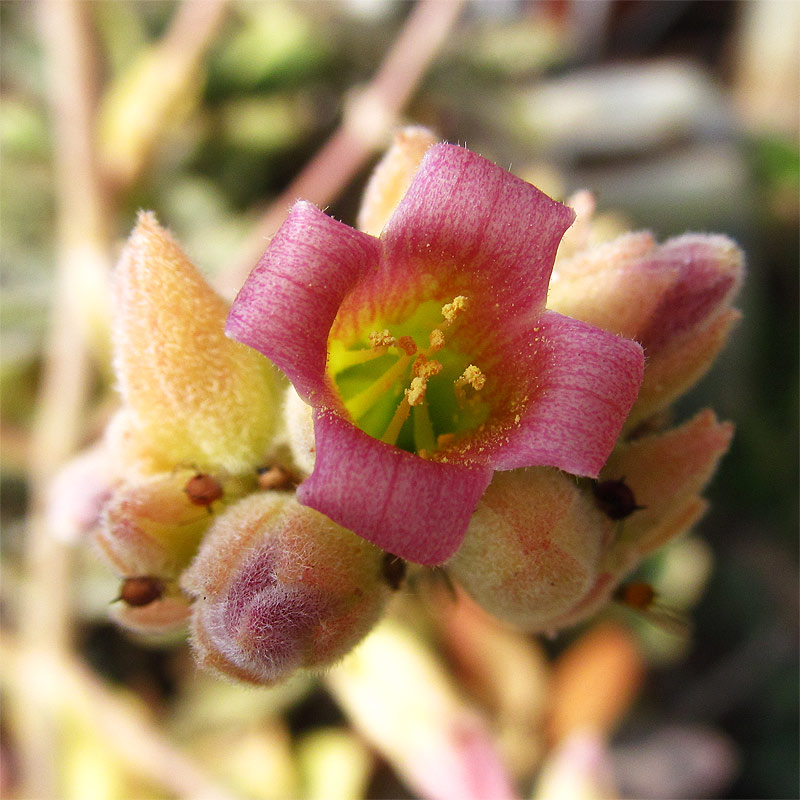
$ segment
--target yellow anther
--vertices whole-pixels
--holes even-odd
[[[447,324],[452,324],[460,314],[467,310],[468,306],[468,297],[461,295],[459,295],[454,298],[452,302],[446,304],[442,307],[441,312]]]
[[[423,401],[427,387],[427,377],[416,377],[412,379],[410,387],[404,391],[406,397],[410,406],[415,406],[420,405]]]
[[[373,348],[390,347],[395,345],[397,341],[390,333],[388,329],[384,329],[383,331],[373,331],[369,333],[368,338],[372,347]]]
[[[486,380],[485,376],[477,366],[473,365],[469,365],[458,379],[454,383],[454,389],[456,397],[459,403],[464,403],[466,400],[465,386],[469,386],[477,392],[484,388]]]
[[[432,330],[429,337],[430,351],[435,352],[442,349],[445,343],[445,337],[443,331],[437,328]]]
[[[469,365],[464,371],[458,380],[463,380],[470,385],[477,391],[479,391],[484,387],[486,380],[485,376],[477,366],[473,365]]]
[[[438,374],[443,368],[441,363],[436,360],[429,360],[421,353],[414,363],[412,368],[414,376],[429,378]]]

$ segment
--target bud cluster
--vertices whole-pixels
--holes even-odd
[[[314,471],[316,452],[313,411],[261,354],[224,336],[227,303],[218,297],[151,213],[142,213],[116,270],[115,367],[123,403],[99,448],[65,473],[54,494],[53,509],[78,532],[89,531],[99,551],[120,576],[121,589],[112,611],[121,624],[141,633],[165,633],[189,624],[198,663],[224,676],[270,685],[299,669],[320,670],[343,657],[379,620],[391,591],[403,587],[404,563],[297,500],[294,489]],[[621,435],[597,479],[577,478],[548,465],[496,472],[473,513],[464,541],[443,569],[490,614],[528,631],[554,631],[588,617],[609,601],[622,580],[649,554],[692,526],[707,508],[701,494],[732,439],[732,427],[707,410],[674,429],[662,426],[663,411],[707,371],[739,314],[730,306],[744,273],[741,251],[725,237],[691,234],[657,245],[648,233],[628,233],[611,242],[590,246],[593,202],[585,192],[574,200],[579,217],[555,262],[547,308],[640,344],[647,358],[642,387]],[[403,197],[433,136],[422,128],[405,129],[373,175],[358,222],[376,237]],[[369,507],[370,487],[366,484],[356,503]]]

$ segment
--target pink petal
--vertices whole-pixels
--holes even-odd
[[[318,410],[314,416],[317,453],[314,472],[296,491],[300,502],[317,510],[385,550],[415,563],[438,564],[448,559],[459,546],[476,505],[492,476],[492,467],[473,467],[428,461],[372,438],[335,413]]]
[[[574,219],[574,212],[493,163],[461,147],[441,143],[428,149],[412,185],[383,230],[384,256],[380,271],[359,285],[345,302],[345,314],[353,316],[367,306],[390,320],[407,301],[412,307],[422,300],[435,299],[446,302],[461,293],[504,316],[535,317],[544,307],[550,274],[561,237]]]
[[[227,320],[226,333],[232,338],[257,350],[269,358],[288,376],[303,399],[312,405],[328,402],[338,402],[325,377],[328,333],[343,297],[362,274],[379,262],[380,241],[330,218],[310,203],[298,202],[243,286],[234,302]]]
[[[497,448],[495,469],[509,469],[532,465],[553,466],[573,474],[596,477],[612,450],[629,411],[635,400],[643,377],[644,361],[642,349],[638,344],[551,311],[546,311],[529,337],[527,353],[523,355],[529,369],[528,389],[530,394],[526,408],[504,446]]]

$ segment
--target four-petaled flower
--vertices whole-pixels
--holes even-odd
[[[574,212],[488,161],[460,147],[440,143],[429,149],[411,186],[378,239],[347,227],[308,203],[299,201],[240,291],[228,317],[227,334],[267,356],[288,375],[300,396],[315,409],[316,464],[312,475],[298,488],[297,499],[390,552],[421,564],[443,563],[459,546],[472,513],[495,471],[544,464],[578,475],[596,476],[613,448],[642,380],[644,361],[640,345],[544,308],[549,279],[560,238],[573,221]]]

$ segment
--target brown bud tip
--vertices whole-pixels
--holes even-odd
[[[184,490],[190,502],[196,505],[208,507],[216,501],[223,497],[224,492],[221,483],[210,475],[202,473],[196,473],[187,483]]]
[[[295,485],[295,479],[287,470],[278,465],[273,465],[266,467],[262,467],[257,470],[258,474],[257,482],[259,487],[263,490],[275,490],[288,489]]]
[[[399,557],[387,552],[384,554],[382,562],[382,574],[384,579],[391,589],[398,590],[402,585],[406,575],[407,569],[407,562]]]
[[[601,511],[612,520],[623,520],[644,506],[637,505],[633,491],[623,478],[618,480],[608,480],[595,483],[592,487],[596,504]]]
[[[164,590],[164,585],[161,579],[151,576],[135,576],[124,579],[120,590],[119,599],[129,606],[136,607],[146,606],[162,597]]]
[[[620,586],[614,593],[614,599],[619,602],[635,610],[641,611],[646,610],[652,605],[655,599],[655,591],[650,584],[642,581],[633,581]]]

